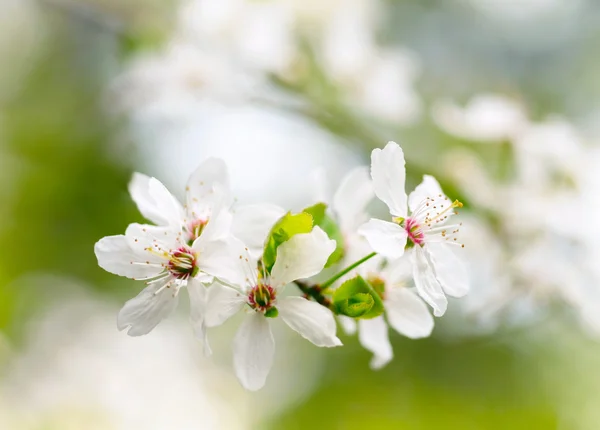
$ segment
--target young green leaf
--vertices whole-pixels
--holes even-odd
[[[263,261],[264,269],[269,274],[275,262],[277,254],[277,248],[296,234],[307,233],[311,233],[313,226],[313,219],[310,214],[302,212],[303,213],[295,214],[288,213],[278,220],[271,230],[266,240],[263,255]]]
[[[329,238],[336,241],[336,248],[329,258],[325,266],[328,267],[340,261],[344,255],[344,245],[342,233],[336,221],[326,213],[327,205],[324,203],[319,203],[303,210],[303,212],[310,214],[313,218],[314,222],[314,226],[318,226],[326,232]]]

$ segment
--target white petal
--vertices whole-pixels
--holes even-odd
[[[199,165],[197,169],[193,172],[188,181],[186,197],[188,210],[197,214],[201,214],[210,211],[216,207],[224,208],[228,208],[231,202],[230,183],[226,164],[223,160],[215,158],[209,158]]]
[[[197,240],[203,242],[226,239],[231,236],[232,216],[231,212],[227,209],[223,209],[209,218],[209,220],[202,232],[200,236]]]
[[[159,213],[169,225],[176,226],[180,226],[184,217],[184,213],[182,205],[179,202],[168,190],[162,183],[155,178],[151,178],[148,182],[148,193],[153,200],[156,206],[157,213]]]
[[[436,276],[443,288],[445,293],[453,297],[462,297],[468,293],[469,289],[468,276],[465,265],[453,252],[450,245],[442,243],[428,243],[426,247],[433,265]]]
[[[320,227],[314,227],[313,232],[302,234],[298,234],[282,244],[277,249],[277,253],[276,260],[271,273],[271,280],[273,288],[279,288],[295,280],[311,277],[322,271],[329,257],[336,247],[336,242],[329,239],[326,233]]]
[[[331,194],[330,194],[328,177],[326,169],[323,167],[319,167],[310,172],[308,179],[308,187],[310,194],[310,202],[327,202],[329,199]]]
[[[233,217],[232,234],[241,240],[255,257],[260,257],[262,254],[265,240],[273,225],[285,214],[285,210],[275,205],[267,204],[255,204],[240,206],[235,208]]]
[[[426,337],[430,335],[433,329],[434,321],[427,306],[417,294],[407,288],[399,287],[395,288],[393,287],[386,289],[386,299],[384,303],[389,324],[399,333],[413,339]]]
[[[423,175],[423,181],[416,187],[414,191],[410,193],[408,200],[411,212],[415,211],[421,202],[423,202],[427,197],[432,198],[439,198],[441,193],[443,199],[445,196],[437,180],[433,177],[429,175]]]
[[[156,226],[133,223],[128,226],[125,234],[130,248],[136,252],[143,259],[153,262],[163,262],[170,258],[163,253],[168,253],[173,250],[185,245],[181,234],[181,230],[168,226]]]
[[[359,320],[359,341],[362,346],[374,354],[370,364],[371,369],[380,369],[392,360],[393,356],[393,351],[389,339],[388,332],[388,328],[383,316],[371,319],[365,319]]]
[[[301,336],[310,341],[317,346],[324,347],[331,347],[343,345],[336,335],[336,325],[334,317],[331,311],[319,304],[300,297],[285,297],[279,301],[277,307],[279,314],[289,327],[298,332]]]
[[[242,309],[247,300],[247,296],[232,288],[224,286],[216,282],[207,289],[205,322],[207,327],[212,327],[219,326]]]
[[[160,293],[155,294],[165,283],[154,283],[140,292],[136,297],[126,302],[124,306],[120,311],[118,315],[117,325],[119,330],[123,330],[129,327],[127,334],[131,336],[138,336],[148,334],[158,323],[169,315],[176,308],[178,301],[178,296],[174,296],[173,289],[165,288]]]
[[[373,250],[384,257],[393,259],[401,257],[404,253],[405,248],[408,235],[404,228],[395,223],[375,219],[371,219],[359,228],[358,233],[364,237],[369,243]]]
[[[272,366],[275,349],[274,339],[267,319],[261,314],[254,312],[246,318],[238,330],[234,339],[232,347],[233,351],[233,362],[235,373],[243,387],[251,391],[255,391],[263,387]]]
[[[337,319],[345,334],[349,335],[353,335],[356,333],[357,329],[357,324],[355,319],[343,315],[339,315],[338,314]]]
[[[388,283],[392,285],[406,284],[412,277],[413,273],[413,262],[411,258],[412,251],[412,250],[405,251],[405,253],[401,258],[393,260],[389,260],[387,265],[381,272],[382,278]]]
[[[193,247],[198,253],[198,266],[201,271],[207,274],[221,279],[236,286],[243,286],[247,284],[247,278],[252,279],[256,277],[256,264],[250,257],[243,244],[237,238],[230,237],[225,240],[213,241],[206,243],[202,242],[202,248],[197,247],[199,240],[194,243]]]
[[[405,162],[403,152],[399,145],[393,142],[389,142],[383,150],[378,148],[373,150],[371,156],[371,174],[373,181],[373,188],[376,196],[388,206],[391,214],[397,217],[407,217],[407,196],[405,190]]]
[[[333,202],[332,207],[336,214],[342,231],[347,233],[356,231],[360,224],[367,220],[366,207],[374,196],[373,188],[367,167],[358,167],[353,170],[344,177],[340,185],[333,198]]]
[[[128,187],[131,196],[141,214],[147,219],[158,225],[165,225],[169,224],[169,220],[165,218],[165,214],[161,210],[161,209],[156,203],[154,199],[149,193],[151,177],[136,172],[133,175]]]
[[[425,252],[421,247],[417,246],[413,254],[414,262],[414,267],[413,276],[417,290],[420,295],[434,310],[434,315],[439,317],[443,315],[447,308],[447,300],[440,284],[434,275],[433,270]]]
[[[191,279],[187,285],[190,301],[190,319],[196,338],[203,343],[205,355],[211,355],[212,352],[208,341],[206,316],[207,312],[207,292],[209,287],[204,285],[196,279]]]
[[[94,250],[100,267],[109,272],[117,275],[135,279],[145,279],[153,277],[159,274],[163,270],[162,266],[154,264],[145,264],[144,257],[135,252],[131,249],[125,236],[123,235],[103,237],[95,244]]]

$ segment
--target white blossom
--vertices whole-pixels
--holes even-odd
[[[118,329],[128,329],[128,334],[134,336],[147,334],[176,307],[180,288],[189,287],[194,327],[198,337],[204,341],[204,324],[201,316],[204,312],[205,287],[202,283],[212,284],[214,277],[229,279],[235,276],[232,254],[233,238],[230,233],[232,217],[228,210],[230,198],[228,178],[225,166],[221,160],[210,159],[202,163],[191,176],[186,189],[186,205],[181,205],[159,180],[135,173],[130,184],[130,192],[140,211],[145,217],[159,225],[131,224],[123,235],[105,237],[95,244],[95,252],[100,266],[111,273],[146,282],[147,287],[136,297],[125,304],[118,317]]]
[[[389,142],[383,150],[375,149],[372,153],[371,175],[376,196],[388,206],[391,216],[391,222],[372,218],[358,230],[367,240],[375,252],[391,259],[401,258],[408,243],[415,250],[412,254],[414,280],[418,291],[425,301],[433,307],[435,316],[440,316],[445,313],[447,306],[446,294],[459,298],[468,292],[467,275],[461,262],[451,249],[452,246],[461,247],[456,238],[460,224],[447,225],[446,221],[454,214],[454,208],[463,206],[459,201],[452,202],[445,196],[436,180],[430,176],[425,176],[422,183],[407,197],[405,190],[405,162],[402,150],[395,142]]]
[[[269,275],[260,269],[258,261],[245,249],[240,249],[238,261],[238,277],[231,283],[234,288],[218,285],[210,288],[207,308],[206,323],[208,327],[218,326],[241,310],[245,310],[247,314],[233,341],[233,362],[236,375],[245,388],[253,391],[262,388],[271,368],[275,351],[275,344],[268,319],[279,317],[292,329],[317,346],[324,347],[332,347],[342,345],[336,334],[336,325],[331,311],[317,303],[301,297],[281,297],[281,293],[286,285],[296,280],[313,276],[321,271],[336,245],[319,227],[315,227],[311,233],[297,234],[277,248],[277,259]]]

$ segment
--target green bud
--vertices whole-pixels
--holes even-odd
[[[335,305],[338,313],[344,315],[354,318],[359,318],[367,314],[372,308],[374,304],[374,298],[369,294],[363,293],[359,293],[349,298],[349,299],[338,302]]]
[[[382,314],[384,310],[382,299],[376,290],[367,282],[362,277],[358,276],[343,283],[340,287],[336,289],[333,295],[333,305],[334,311],[338,314],[346,315],[354,318],[369,319],[374,318]]]

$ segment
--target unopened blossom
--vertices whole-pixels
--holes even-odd
[[[321,271],[336,246],[335,241],[329,239],[326,233],[316,226],[311,233],[300,234],[296,235],[278,247],[276,260],[270,274],[263,272],[261,264],[242,248],[237,259],[238,277],[232,284],[235,288],[217,285],[210,288],[206,319],[207,326],[218,326],[242,309],[246,311],[246,316],[233,341],[233,362],[236,375],[243,386],[249,390],[258,390],[264,385],[273,363],[275,345],[269,320],[279,317],[292,329],[317,346],[324,347],[332,347],[342,345],[336,334],[336,324],[331,311],[317,303],[301,297],[281,297],[282,290],[288,284],[296,280],[313,276]]]
[[[454,209],[463,206],[459,201],[452,202],[444,195],[438,182],[433,177],[426,175],[420,185],[407,197],[405,190],[405,162],[402,150],[395,142],[389,142],[384,149],[375,149],[372,153],[371,175],[376,196],[386,204],[390,211],[390,222],[372,218],[358,230],[367,240],[374,251],[389,259],[396,259],[402,256],[407,246],[415,249],[412,255],[414,280],[418,291],[425,301],[433,307],[435,316],[440,316],[445,313],[447,306],[446,294],[456,297],[464,296],[468,290],[467,276],[463,265],[453,252],[452,247],[462,247],[457,238],[460,224],[445,224],[454,213]]]
[[[202,318],[206,293],[204,283],[211,283],[214,277],[229,279],[234,273],[231,269],[234,262],[232,257],[231,216],[227,209],[230,198],[227,173],[223,161],[209,158],[192,175],[186,188],[186,205],[181,205],[159,180],[135,173],[130,185],[130,192],[142,215],[159,226],[131,224],[124,235],[111,236],[101,239],[95,246],[95,252],[100,266],[111,273],[137,280],[144,280],[147,286],[139,295],[125,304],[118,317],[118,327],[122,330],[128,328],[128,334],[134,336],[147,334],[164,318],[170,314],[177,305],[179,290],[183,287],[189,288],[194,326],[197,337],[204,340],[204,323]]]

